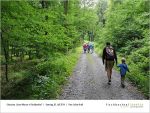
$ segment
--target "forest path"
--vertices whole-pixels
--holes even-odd
[[[120,83],[120,77],[119,73],[114,70],[113,69],[112,77],[112,81],[111,85],[108,85],[107,82],[107,78],[104,65],[102,63],[102,59],[98,57],[98,55],[94,53],[93,54],[87,53],[86,54],[82,53],[80,58],[76,67],[74,70],[73,74],[69,79],[68,85],[64,86],[63,92],[59,98],[61,100],[65,99],[70,100],[99,100],[106,99],[104,100],[114,99],[129,100],[133,99],[134,100],[145,99],[143,95],[138,91],[136,87],[132,86],[133,85],[128,82],[125,82],[126,86],[125,88],[121,88]]]

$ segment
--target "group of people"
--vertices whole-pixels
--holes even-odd
[[[84,43],[83,45],[83,49],[84,53],[88,53],[87,52],[92,54],[94,50],[94,43],[92,42],[87,42],[89,43]]]
[[[125,86],[124,82],[125,80],[125,76],[127,71],[129,72],[128,66],[127,66],[125,58],[122,58],[121,61],[122,63],[118,65],[117,64],[117,57],[115,49],[111,46],[110,42],[108,42],[107,41],[106,46],[103,50],[102,61],[104,65],[105,63],[105,69],[107,73],[108,80],[108,84],[111,85],[111,81],[112,69],[114,65],[115,61],[116,63],[116,64],[120,69],[121,81],[121,85],[123,89]]]
[[[117,64],[117,55],[115,50],[111,45],[109,41],[108,43],[107,41],[106,46],[103,50],[102,59],[102,61],[105,66],[105,70],[107,73],[108,81],[108,85],[111,85],[112,67],[113,68],[115,61],[118,68],[119,66],[120,70],[121,80],[121,85],[123,89],[125,86],[125,82],[124,84],[125,78],[125,76],[127,71],[129,72],[128,66],[127,66],[125,58],[123,57],[121,60],[122,63],[118,65]],[[93,42],[87,42],[89,43],[84,43],[83,45],[83,49],[84,53],[93,53],[94,47],[94,46]]]

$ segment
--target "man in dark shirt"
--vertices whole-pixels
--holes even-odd
[[[111,82],[112,69],[114,65],[114,62],[115,60],[117,65],[117,57],[115,49],[110,45],[110,42],[108,42],[107,41],[106,46],[103,50],[102,60],[104,65],[105,63],[105,69],[107,73],[108,79],[108,83],[110,86]]]

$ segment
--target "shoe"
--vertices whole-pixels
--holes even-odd
[[[110,81],[109,83],[108,81],[108,85],[111,85]]]
[[[122,86],[120,87],[125,88],[125,85],[123,84],[120,85]]]
[[[111,82],[111,79],[108,81]]]

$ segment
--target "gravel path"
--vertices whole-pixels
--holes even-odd
[[[98,57],[99,56],[94,53],[92,54],[82,54],[76,67],[74,70],[73,75],[69,78],[69,82],[68,83],[64,88],[63,92],[59,99],[62,100],[104,100],[108,100],[113,99],[113,100],[117,99],[126,100],[141,100],[145,99],[143,95],[134,87],[128,82],[125,82],[126,86],[125,88],[121,88],[120,83],[120,77],[119,73],[113,70],[112,79],[112,84],[110,85],[107,84],[107,77],[104,66],[102,63],[102,59]]]

